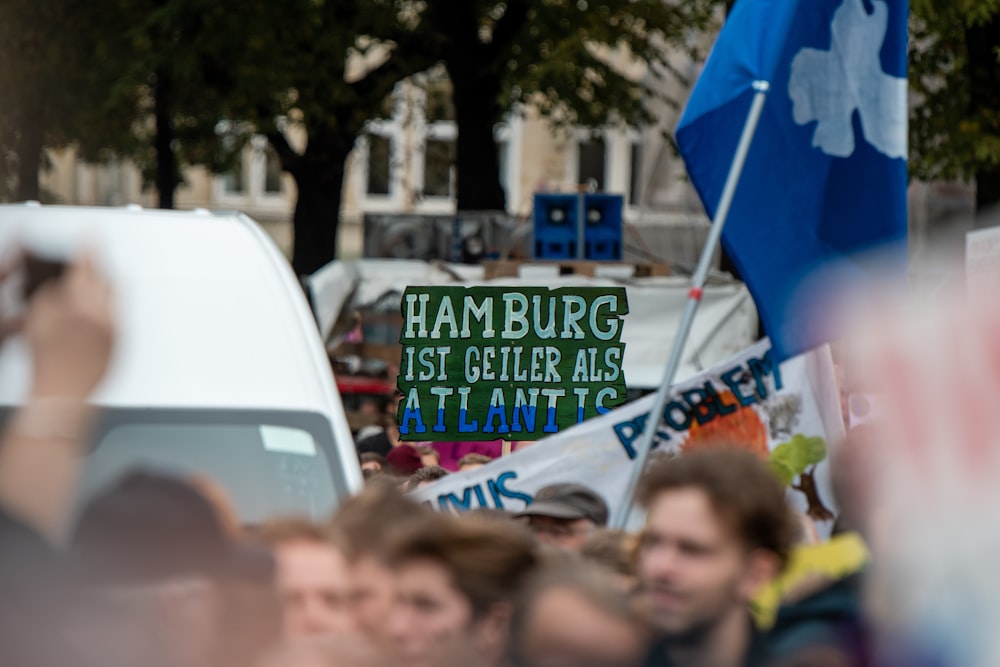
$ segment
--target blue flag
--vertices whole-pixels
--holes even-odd
[[[816,330],[815,311],[803,307],[796,290],[818,269],[837,263],[839,273],[856,283],[865,280],[866,270],[854,260],[863,251],[886,246],[901,275],[905,263],[907,167],[907,0],[737,0],[707,61],[678,125],[676,138],[690,176],[710,217],[714,215],[754,94],[754,81],[768,81],[769,89],[723,233],[723,245],[751,291],[776,353],[782,360],[822,342],[834,332]]]

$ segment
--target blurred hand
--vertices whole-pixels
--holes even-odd
[[[854,340],[855,364],[864,386],[880,397],[878,418],[848,441],[838,472],[850,492],[849,508],[857,507],[873,557],[865,582],[868,621],[893,648],[903,636],[905,648],[932,654],[937,665],[1000,665],[1000,574],[994,565],[1000,558],[1000,534],[995,512],[1000,503],[1000,305],[995,298],[966,300],[966,294],[942,292],[931,297],[922,295],[887,310]],[[903,656],[892,664],[914,664]]]
[[[6,299],[0,298],[0,347],[6,341],[8,337],[17,333],[22,327],[22,319],[19,313],[11,312],[13,305]],[[0,285],[6,286],[20,267],[23,260],[23,253],[19,252],[7,255],[0,261]]]
[[[113,307],[110,287],[96,269],[90,254],[84,254],[71,264],[63,277],[40,288],[29,304],[24,319],[24,333],[32,354],[33,365],[32,396],[36,398],[52,397],[85,399],[93,392],[107,370],[113,345]]]
[[[26,402],[10,419],[0,445],[0,506],[57,544],[64,539],[70,519],[76,484],[82,469],[80,450],[84,445],[92,414],[87,400],[107,371],[113,344],[112,300],[109,285],[99,276],[90,257],[84,255],[71,264],[62,276],[40,287],[28,303],[20,325],[32,356],[33,373],[31,391]]]

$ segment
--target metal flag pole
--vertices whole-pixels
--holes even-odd
[[[625,492],[624,499],[614,523],[618,528],[625,528],[632,507],[637,486],[652,447],[656,432],[662,420],[661,416],[667,404],[671,390],[705,285],[715,250],[718,245],[757,125],[770,84],[765,81],[754,81],[753,86],[755,93],[724,186],[720,201],[696,270],[692,278],[692,284],[664,376],[656,395],[655,404],[648,417],[641,437],[636,449],[636,455]]]

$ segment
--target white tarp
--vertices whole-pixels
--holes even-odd
[[[735,438],[756,446],[762,456],[796,437],[821,438],[830,446],[843,438],[844,429],[829,346],[786,361],[777,368],[770,362],[769,342],[763,340],[728,361],[699,376],[677,385],[660,425],[654,453],[673,452],[697,441],[696,430],[717,428],[736,414],[736,422],[728,421],[726,428],[741,427]],[[656,397],[649,395],[602,416],[590,420],[499,459],[479,469],[451,475],[410,495],[441,510],[464,510],[482,507],[518,511],[530,502],[536,491],[549,483],[576,482],[592,487],[606,499],[614,517],[624,506],[624,496],[638,438]],[[833,508],[828,481],[827,464],[824,459],[813,472],[823,506]],[[789,491],[796,505],[805,510],[806,502],[801,493]]]
[[[628,388],[655,389],[661,381],[690,286],[690,280],[684,276],[620,280],[610,277],[558,276],[552,268],[538,267],[531,277],[484,279],[483,267],[451,264],[433,264],[420,261],[371,259],[352,262],[334,262],[310,277],[309,281],[323,336],[328,339],[344,308],[354,309],[373,303],[388,292],[402,292],[407,286],[454,284],[476,285],[567,286],[616,286],[625,283],[630,313],[625,317],[622,340],[625,344],[623,368]],[[757,314],[748,290],[741,282],[728,281],[707,286],[679,369],[678,381],[693,376],[748,347],[757,339]]]
[[[1000,285],[1000,227],[992,227],[969,232],[966,237],[966,283],[969,294],[974,298],[994,298],[997,289]]]

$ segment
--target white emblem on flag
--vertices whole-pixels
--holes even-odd
[[[831,24],[831,47],[829,52],[803,47],[792,60],[788,92],[793,104],[793,118],[799,126],[817,120],[812,143],[828,155],[848,158],[856,146],[851,116],[858,109],[864,138],[880,152],[891,158],[907,158],[907,79],[888,75],[881,69],[880,52],[887,32],[888,8],[883,0],[872,0],[873,12],[868,15],[862,0],[845,0],[834,14]]]

